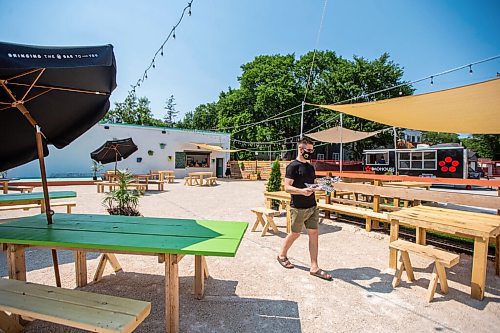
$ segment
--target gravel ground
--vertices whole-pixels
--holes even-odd
[[[450,292],[447,296],[438,293],[432,303],[427,303],[425,296],[432,268],[431,260],[411,255],[417,279],[415,283],[407,283],[404,276],[401,286],[395,289],[391,287],[392,271],[388,269],[388,236],[374,232],[369,233],[354,225],[327,220],[320,225],[320,266],[335,277],[332,283],[309,276],[308,240],[305,235],[299,238],[288,255],[297,268],[290,270],[283,269],[276,261],[276,256],[285,235],[285,217],[277,219],[280,235],[260,237],[260,232],[247,232],[235,258],[207,257],[210,277],[206,284],[206,297],[200,301],[193,298],[194,259],[186,256],[180,264],[180,327],[182,332],[372,332],[402,331],[409,332],[453,331],[458,332],[498,332],[500,325],[500,278],[494,275],[493,262],[488,262],[486,297],[482,302],[470,299],[471,257],[463,254],[459,264],[448,271]],[[237,181],[220,181],[217,187],[185,187],[178,181],[167,186],[165,192],[148,192],[140,201],[140,211],[146,216],[212,219],[254,222],[250,208],[263,205],[263,182]],[[136,332],[160,332],[164,330],[164,314],[163,265],[158,264],[156,257],[117,255],[125,272],[114,275],[108,266],[102,282],[86,286],[83,290],[144,300],[152,302],[152,311]],[[29,281],[54,285],[50,251],[33,249],[26,254]],[[100,204],[103,194],[97,194],[95,186],[54,187],[50,190],[74,190],[78,192],[76,213],[106,213]],[[63,287],[75,288],[73,253],[58,250]],[[27,325],[26,332],[79,332],[72,329],[39,321]],[[89,282],[98,263],[98,254],[88,253]],[[0,276],[7,276],[5,255],[0,253]],[[22,216],[35,211],[1,213],[1,218]],[[63,207],[55,211],[64,212]]]

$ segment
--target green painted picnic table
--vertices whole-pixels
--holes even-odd
[[[73,214],[55,214],[51,225],[47,224],[45,215],[39,215],[14,219],[0,225],[0,243],[4,243],[8,249],[10,278],[25,279],[24,247],[41,247],[57,249],[68,249],[76,251],[75,261],[77,280],[87,276],[86,267],[85,252],[120,253],[146,255],[157,255],[160,262],[165,262],[165,311],[167,332],[179,332],[179,290],[178,263],[184,255],[195,255],[195,293],[198,298],[203,297],[204,281],[209,275],[204,256],[219,256],[234,257],[249,223],[187,219],[136,217],[101,215]],[[98,271],[102,271],[104,267],[98,267]],[[100,261],[104,266],[106,261]]]
[[[43,192],[33,192],[30,193],[6,194],[0,195],[0,206],[10,206],[28,204],[38,204],[42,206],[42,212],[46,211],[44,207],[45,205]],[[49,192],[49,199],[55,199],[72,198],[77,196],[76,191],[53,191]]]

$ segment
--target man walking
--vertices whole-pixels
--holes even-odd
[[[285,183],[285,191],[291,194],[291,204],[290,212],[292,232],[286,237],[279,254],[277,258],[279,263],[284,267],[290,269],[295,267],[287,257],[287,252],[297,238],[298,238],[304,225],[307,229],[309,240],[309,250],[311,263],[310,274],[317,277],[327,280],[332,280],[332,276],[319,268],[317,260],[318,256],[318,243],[319,233],[318,228],[319,214],[313,189],[307,187],[305,184],[313,184],[315,180],[315,170],[309,161],[314,151],[312,141],[306,138],[302,138],[298,143],[298,152],[296,160],[292,161],[286,168]]]

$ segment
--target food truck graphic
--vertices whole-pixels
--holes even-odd
[[[395,174],[412,176],[431,177],[454,178],[480,178],[476,171],[477,159],[474,153],[461,146],[443,145],[430,146],[426,145],[418,145],[417,148],[405,149],[383,149],[367,150],[363,151],[363,167],[366,172],[374,172],[377,174]]]

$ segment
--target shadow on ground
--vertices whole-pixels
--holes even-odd
[[[183,275],[180,279],[180,332],[285,332],[296,333],[301,332],[301,324],[299,314],[298,304],[292,301],[246,297],[242,298],[235,294],[238,281],[210,279],[206,281],[205,299],[196,301],[193,294],[193,277]],[[158,275],[124,272],[116,275],[106,276],[98,283],[88,285],[80,290],[147,301],[152,303],[151,313],[138,328],[135,332],[157,332],[164,331],[164,276]],[[83,332],[83,331],[36,320],[27,326],[25,332]]]

